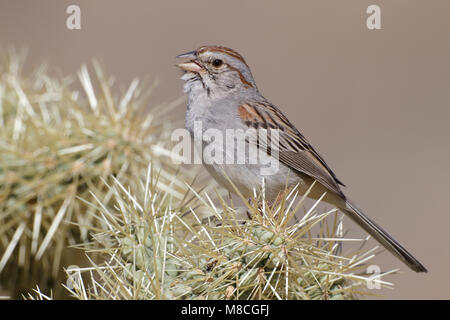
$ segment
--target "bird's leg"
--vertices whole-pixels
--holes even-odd
[[[252,218],[252,216],[250,212],[249,208],[247,208],[246,213],[247,216],[250,221]],[[252,199],[250,197],[248,200],[249,205],[250,204],[252,203]]]
[[[287,192],[287,190],[282,190],[284,191],[280,191],[277,196],[274,200],[270,200],[268,201],[268,205],[272,208],[273,208],[279,203],[283,200]]]
[[[203,224],[213,225],[217,227],[222,225],[222,224],[221,220],[214,215],[212,216],[204,217],[201,221],[202,225]]]
[[[284,191],[280,191],[276,198],[272,200],[268,200],[267,203],[267,205],[271,208],[273,208],[279,203],[283,200],[287,192],[287,190],[282,190]],[[261,212],[262,212],[263,208],[263,204],[262,201],[258,201],[258,211]],[[246,213],[248,218],[251,219],[252,219],[252,215],[250,211],[250,210],[247,209]],[[249,197],[248,202],[251,206],[252,202],[252,198],[250,198]]]

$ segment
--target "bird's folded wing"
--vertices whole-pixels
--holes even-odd
[[[277,141],[270,140],[275,137],[271,132],[267,132],[267,142],[256,140],[259,146],[265,148],[271,154],[278,157],[279,161],[285,165],[297,171],[310,176],[332,191],[340,195],[343,195],[339,185],[344,185],[338,179],[319,154],[314,149],[306,139],[288,120],[276,107],[265,101],[261,102],[252,101],[239,106],[238,112],[241,119],[248,127],[256,129],[257,131],[264,130],[270,131],[274,129],[277,131]],[[275,146],[276,150],[272,150]]]

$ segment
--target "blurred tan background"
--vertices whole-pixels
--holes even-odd
[[[27,45],[29,49],[28,68],[45,60],[65,74],[74,73],[82,63],[90,62],[93,57],[102,58],[110,74],[114,75],[124,89],[135,76],[161,79],[161,84],[154,97],[154,102],[173,100],[182,94],[180,72],[174,67],[176,55],[204,44],[221,44],[235,49],[243,55],[252,69],[257,84],[264,96],[279,106],[292,121],[311,141],[348,187],[346,191],[354,201],[405,245],[431,271],[427,274],[414,274],[386,252],[375,259],[384,269],[400,267],[403,273],[387,278],[395,283],[395,290],[374,290],[374,294],[383,294],[385,298],[398,299],[422,298],[429,299],[450,299],[448,270],[450,262],[449,238],[450,218],[450,127],[450,0],[422,1],[418,0],[376,1],[357,0],[297,1],[143,1],[132,0],[122,1],[0,0],[0,47]],[[366,7],[377,3],[381,8],[382,30],[368,30],[366,26]],[[66,9],[71,3],[81,6],[81,30],[67,30],[66,25]],[[356,227],[348,223],[352,235],[362,235]],[[178,109],[180,119],[184,116],[184,106]]]

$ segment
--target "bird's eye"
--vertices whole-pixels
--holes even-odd
[[[223,63],[223,61],[219,59],[216,59],[212,61],[212,65],[215,67],[220,67]]]

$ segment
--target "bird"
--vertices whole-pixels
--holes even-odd
[[[415,272],[428,272],[420,262],[386,231],[370,218],[347,197],[341,189],[346,186],[337,177],[323,158],[311,144],[277,107],[266,99],[260,92],[257,87],[249,66],[241,54],[230,48],[218,45],[205,45],[175,57],[187,60],[175,65],[182,70],[181,78],[184,82],[184,91],[187,96],[187,107],[185,119],[185,127],[194,138],[194,142],[203,150],[202,154],[204,167],[219,184],[232,193],[237,189],[245,196],[251,197],[253,190],[264,188],[266,199],[274,201],[287,186],[297,186],[304,193],[315,183],[307,197],[318,200],[325,194],[323,200],[339,209],[396,257]],[[245,142],[254,147],[269,160],[277,164],[275,172],[262,174],[262,169],[268,166],[254,159],[255,155],[244,149],[244,162],[236,163],[236,157],[243,151],[232,144],[227,145],[222,139],[213,138],[211,132],[225,135],[230,130],[244,132],[251,130],[277,132],[270,144],[247,136]],[[277,142],[273,148],[272,141]]]

